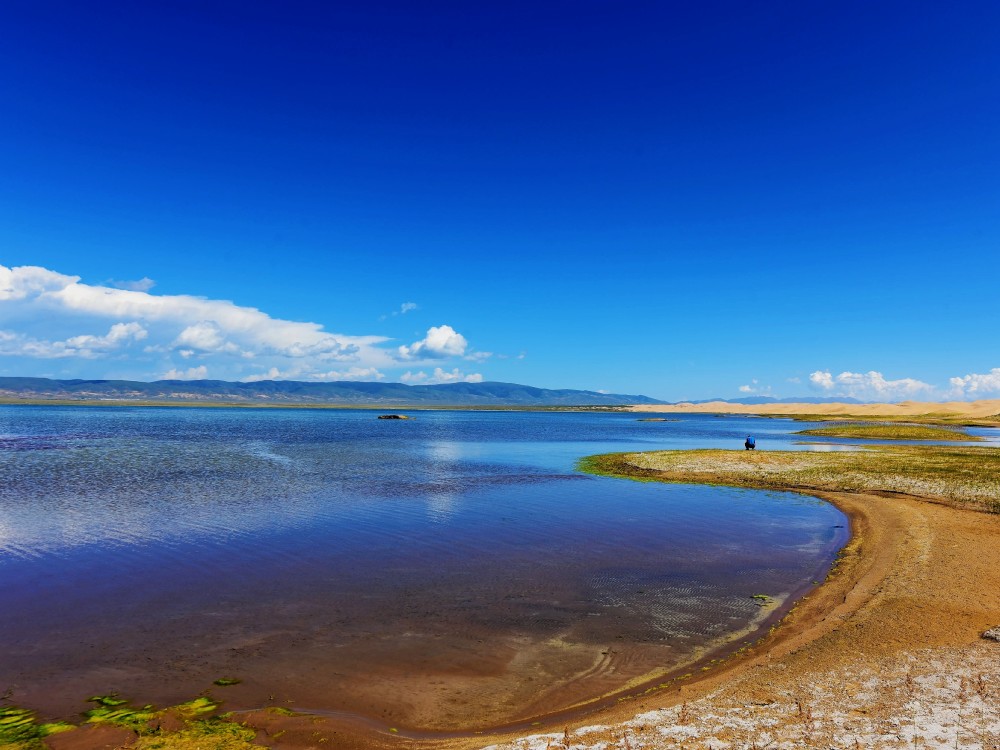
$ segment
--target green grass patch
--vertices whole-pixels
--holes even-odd
[[[887,493],[898,493],[944,501],[960,506],[1000,514],[1000,448],[985,446],[902,446],[872,446],[870,450],[832,452],[784,451],[702,450],[609,454],[588,457],[580,462],[579,468],[590,473],[649,481],[714,484],[755,488]]]
[[[100,696],[93,696],[87,700],[96,706],[84,713],[88,723],[99,724],[107,724],[127,728],[138,732],[144,730],[150,721],[156,717],[157,711],[153,706],[148,704],[141,707],[131,706],[127,700],[121,698],[116,694]]]
[[[974,417],[953,412],[929,412],[917,415],[881,414],[876,415],[866,414],[760,414],[759,417],[774,419],[788,419],[801,422],[871,422],[876,420],[881,423],[920,424],[959,427],[1000,427],[1000,414],[982,417]]]
[[[855,438],[914,441],[921,440],[970,442],[981,441],[981,437],[969,435],[955,428],[937,427],[909,424],[877,423],[848,423],[798,431],[794,434],[822,437]]]
[[[93,696],[87,700],[95,705],[84,714],[87,724],[105,724],[128,729],[136,733],[136,741],[123,747],[144,750],[250,750],[260,746],[252,744],[257,732],[242,724],[232,721],[230,715],[210,716],[219,709],[219,703],[206,695],[159,711],[150,704],[138,707],[116,694]],[[30,710],[8,705],[0,707],[0,750],[45,750],[44,738],[55,733],[78,729],[72,724],[57,722],[45,723],[38,721],[36,714]],[[184,726],[174,731],[165,731],[160,728],[158,720],[168,713],[181,720]]]
[[[73,725],[60,722],[43,723],[38,721],[36,714],[32,711],[15,706],[0,706],[0,748],[7,750],[32,750],[44,748],[42,741],[47,736],[72,729]]]
[[[244,725],[220,719],[209,719],[190,722],[185,728],[178,731],[142,737],[132,746],[138,750],[258,750],[260,746],[253,743],[257,733]]]

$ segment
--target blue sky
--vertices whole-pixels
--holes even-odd
[[[467,3],[11,2],[0,10],[0,374],[50,377],[373,379],[425,382],[478,379],[645,394],[671,400],[749,395],[848,395],[868,399],[1000,397],[1000,304],[1000,5],[990,2]]]

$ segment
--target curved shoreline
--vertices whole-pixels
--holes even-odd
[[[480,748],[487,744],[510,743],[530,732],[592,724],[596,721],[621,721],[649,707],[676,704],[703,693],[779,653],[789,652],[829,631],[865,602],[865,597],[890,569],[885,555],[877,552],[883,524],[866,506],[847,493],[833,493],[809,489],[774,486],[774,490],[791,491],[828,501],[844,513],[850,524],[848,538],[820,585],[807,584],[767,617],[750,634],[738,634],[725,644],[659,677],[571,706],[498,726],[454,732],[390,731],[362,718],[319,713],[335,726],[338,739],[349,747]],[[260,712],[249,716],[251,726],[271,726],[274,719]],[[737,640],[748,638],[751,644],[737,648]]]
[[[487,745],[560,748],[558,737],[587,733],[586,738],[622,748],[624,732],[636,732],[636,717],[733,700],[753,712],[755,706],[776,704],[822,676],[840,670],[906,662],[906,680],[936,653],[985,655],[1000,663],[1000,646],[979,640],[980,632],[1000,622],[1000,517],[900,493],[843,492],[785,485],[774,479],[770,489],[795,491],[831,502],[850,518],[851,537],[826,580],[800,598],[775,627],[749,647],[704,672],[652,692],[627,697],[605,707],[584,706],[580,715],[570,718],[571,709],[506,726],[453,735],[416,732],[409,737],[344,717],[284,716],[263,710],[240,715],[276,747],[307,748],[321,735],[343,748],[481,748]],[[650,481],[661,479],[652,469],[637,469],[635,478]],[[709,479],[690,477],[683,481],[723,483],[717,474]],[[527,731],[554,733],[525,738]],[[644,717],[640,729],[656,723]],[[665,481],[681,481],[673,473]]]
[[[979,634],[1000,620],[1000,516],[944,504],[937,498],[823,490],[799,487],[775,481],[767,483],[772,489],[800,492],[832,502],[851,519],[853,533],[832,576],[793,607],[774,631],[757,642],[743,654],[673,690],[614,708],[595,719],[608,726],[578,730],[590,740],[623,743],[622,737],[639,729],[656,729],[654,716],[681,715],[689,703],[715,705],[735,701],[752,714],[754,706],[774,704],[821,676],[840,670],[862,669],[867,665],[906,664],[905,682],[931,662],[934,653],[985,655],[988,665],[1000,661],[1000,647],[981,640]],[[699,481],[698,477],[658,477],[656,470],[636,468],[634,473],[602,472],[610,475],[649,481]],[[533,747],[530,738],[505,736],[490,738],[499,746]],[[699,480],[736,486],[716,475]],[[482,747],[482,743],[453,744],[449,747]],[[577,732],[568,727],[567,738]]]

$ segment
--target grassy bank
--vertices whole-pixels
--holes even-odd
[[[875,420],[886,423],[937,425],[945,427],[1000,427],[1000,414],[981,416],[973,416],[948,412],[930,412],[919,414],[894,415],[886,413],[870,414],[859,413],[854,414],[792,413],[770,413],[762,412],[758,416],[805,422],[862,422]]]
[[[883,423],[847,423],[799,431],[794,434],[822,437],[852,438],[909,441],[925,440],[971,442],[984,440],[980,437],[970,435],[957,428],[936,427],[924,425]]]
[[[902,446],[873,446],[870,450],[828,453],[823,452],[702,450],[609,454],[589,457],[581,461],[580,468],[595,474],[681,483],[706,483],[758,488],[907,494],[1000,514],[1000,449],[992,447]]]
[[[85,721],[79,725],[62,722],[44,723],[32,711],[11,705],[0,706],[0,750],[45,750],[49,747],[48,738],[58,735],[70,748],[98,748],[107,742],[121,748],[140,750],[249,750],[260,746],[254,743],[257,731],[233,720],[229,714],[218,714],[219,703],[209,698],[200,697],[186,703],[159,710],[150,705],[136,706],[114,695],[90,697],[94,707],[84,713]]]

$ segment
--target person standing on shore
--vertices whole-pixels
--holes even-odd
[[[748,435],[745,442],[745,449],[749,451],[750,450],[755,450],[755,439],[752,435]]]

